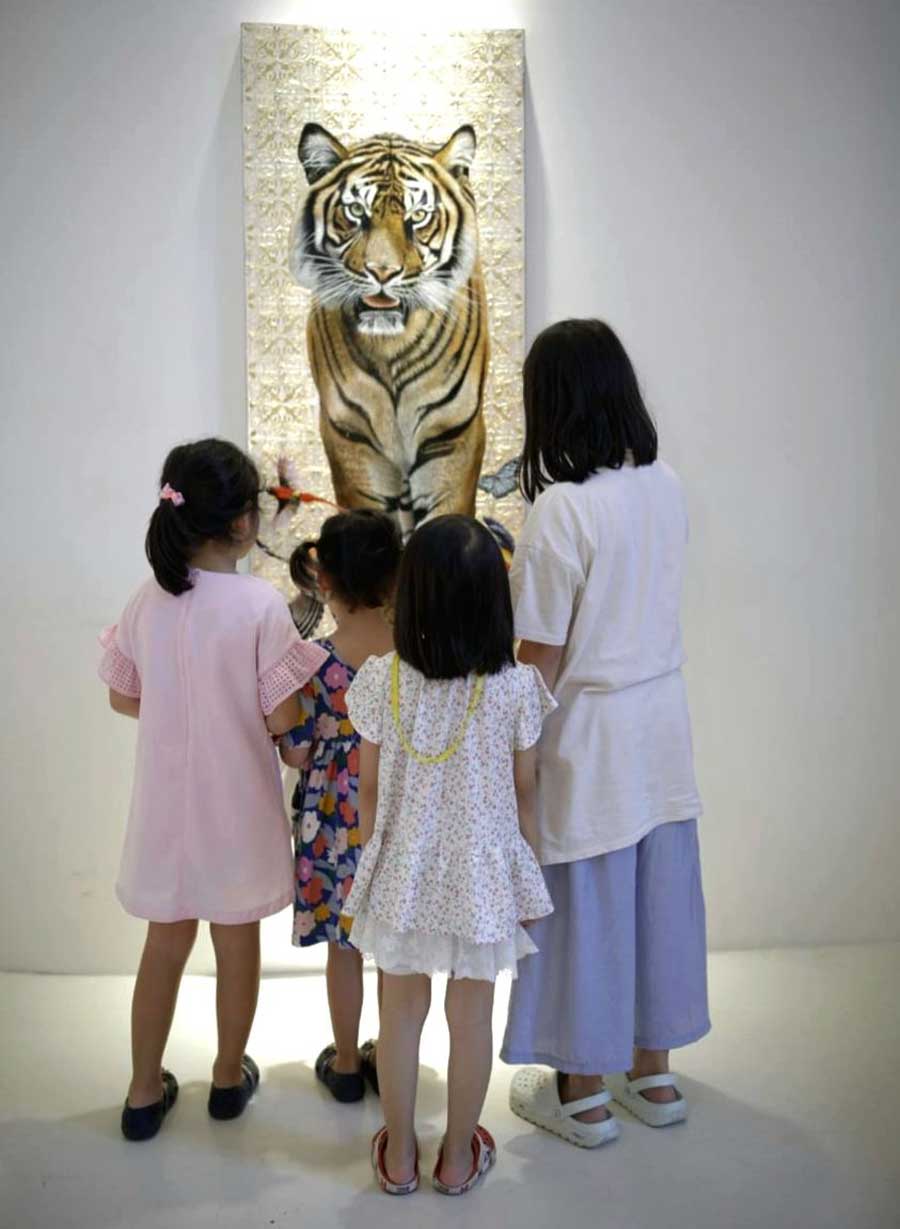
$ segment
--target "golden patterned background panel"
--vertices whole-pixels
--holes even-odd
[[[347,145],[386,131],[429,144],[442,144],[462,124],[474,126],[478,148],[470,176],[478,210],[481,254],[488,302],[491,358],[484,398],[487,443],[482,473],[490,476],[522,451],[521,376],[524,336],[523,33],[516,30],[434,33],[368,32],[251,24],[242,26],[245,253],[249,443],[267,485],[274,481],[279,456],[293,460],[303,491],[331,498],[330,472],[319,434],[318,396],[306,355],[306,326],[311,294],[293,281],[288,266],[289,234],[308,187],[296,150],[304,123],[318,122]],[[265,507],[259,535],[276,553],[286,557],[295,541],[314,534],[329,508],[307,503],[272,527],[275,501]],[[477,513],[497,518],[516,535],[522,523],[522,503],[517,493],[500,500],[481,490]],[[284,563],[256,551],[252,568],[288,593],[290,585]]]

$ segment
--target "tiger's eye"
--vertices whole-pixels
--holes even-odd
[[[345,210],[348,216],[355,221],[359,221],[364,217],[365,211],[362,205],[358,203],[352,203],[345,206]]]
[[[411,215],[411,221],[415,224],[420,224],[426,221],[429,215],[428,210],[420,208],[414,211]]]

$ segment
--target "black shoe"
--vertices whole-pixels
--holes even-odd
[[[137,1108],[130,1107],[126,1099],[121,1118],[121,1130],[126,1139],[135,1142],[149,1140],[157,1134],[167,1114],[177,1100],[178,1092],[178,1084],[174,1075],[164,1069],[162,1073],[163,1097],[158,1101],[149,1105]]]
[[[211,1117],[217,1120],[232,1120],[241,1115],[258,1087],[260,1079],[259,1069],[252,1058],[244,1054],[241,1065],[243,1076],[240,1084],[220,1089],[213,1084],[210,1089],[208,1111]]]
[[[376,1058],[376,1041],[368,1040],[360,1047],[361,1067],[362,1074],[376,1096],[380,1096]]]
[[[328,1089],[336,1100],[342,1103],[351,1103],[361,1101],[365,1094],[365,1082],[361,1073],[339,1073],[334,1071],[333,1065],[336,1054],[336,1046],[332,1044],[326,1047],[317,1058],[315,1065],[316,1076]]]

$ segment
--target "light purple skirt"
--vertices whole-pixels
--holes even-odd
[[[625,1071],[632,1065],[632,1048],[671,1049],[695,1042],[710,1030],[707,998],[705,917],[696,820],[662,824],[635,845],[591,859],[543,867],[555,912],[528,928],[540,951],[522,961],[513,988],[501,1059],[510,1064],[540,1063],[574,1075]]]

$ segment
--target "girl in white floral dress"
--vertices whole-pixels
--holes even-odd
[[[393,1194],[411,1193],[420,1181],[414,1115],[420,1034],[430,1005],[432,973],[449,974],[445,1004],[450,1036],[447,1127],[432,1182],[445,1195],[469,1190],[493,1164],[497,1151],[489,1133],[478,1124],[493,1063],[491,1021],[495,978],[536,949],[522,924],[550,913],[552,906],[530,842],[535,822],[535,758],[542,721],[556,706],[536,669],[514,663],[512,610],[507,574],[499,548],[488,530],[472,518],[444,515],[418,528],[405,550],[398,582],[394,654],[369,660],[358,672],[346,698],[351,719],[361,738],[359,804],[360,834],[365,847],[344,912],[354,918],[351,940],[385,975],[377,1065],[386,1124],[373,1139],[373,1162],[381,1189]]]

